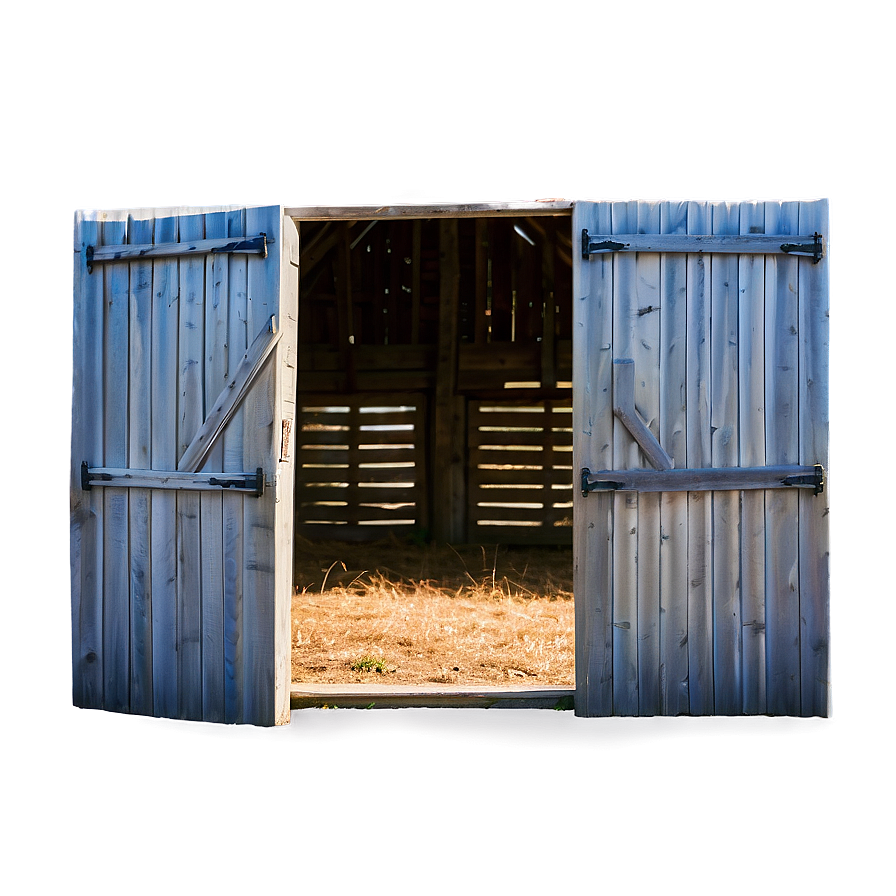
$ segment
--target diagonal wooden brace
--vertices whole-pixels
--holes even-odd
[[[282,334],[277,327],[273,316],[257,336],[245,354],[232,379],[215,401],[213,408],[178,462],[177,470],[184,472],[198,472],[212,446],[247,394],[259,371],[276,346]]]
[[[618,359],[613,362],[613,412],[628,430],[652,465],[658,470],[672,470],[675,462],[662,447],[657,439],[637,412],[634,399],[634,364],[632,359]]]

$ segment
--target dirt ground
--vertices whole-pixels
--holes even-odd
[[[292,681],[314,683],[373,682],[403,684],[538,684],[567,687],[574,685],[574,638],[571,548],[546,547],[525,549],[503,546],[421,546],[392,540],[360,545],[296,540],[296,588],[292,605]]]

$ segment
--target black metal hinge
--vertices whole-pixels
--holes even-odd
[[[823,256],[822,235],[817,232],[813,234],[813,244],[797,243],[785,243],[780,246],[781,253],[805,256],[813,258],[813,264],[817,264]]]
[[[226,478],[211,477],[208,481],[210,485],[219,486],[226,489],[233,488],[243,490],[250,490],[254,489],[256,496],[260,497],[264,494],[265,482],[262,468],[258,467],[254,476],[247,476],[239,478]]]
[[[582,230],[582,255],[583,259],[588,260],[591,253],[620,251],[626,248],[626,244],[619,242],[610,240],[596,241],[591,241],[587,228]]]

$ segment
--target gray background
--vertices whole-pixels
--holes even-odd
[[[888,379],[894,318],[890,272],[893,178],[887,154],[894,67],[879,3],[570,3],[277,3],[251,6],[227,2],[13,6],[6,12],[2,68],[4,129],[3,474],[7,522],[2,548],[6,876],[33,893],[81,880],[98,892],[213,891],[443,892],[548,893],[574,886],[643,892],[674,883],[695,892],[870,891],[881,872],[887,830],[877,811],[894,797],[887,669],[895,587],[881,576],[893,550],[885,521],[892,433]],[[833,719],[577,719],[567,711],[301,711],[286,730],[264,731],[119,716],[71,708],[67,477],[71,370],[71,234],[74,209],[235,203],[301,205],[541,199],[810,199],[831,198],[832,422],[831,426]],[[846,468],[862,469],[862,483],[837,478]]]

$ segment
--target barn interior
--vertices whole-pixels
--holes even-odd
[[[310,220],[294,217],[300,234],[300,308],[297,382],[295,532],[297,545],[323,540],[358,543],[394,539],[405,543],[569,548],[572,541],[572,241],[569,211],[544,211],[481,217],[383,217]],[[304,588],[301,551],[296,549],[295,582]]]

